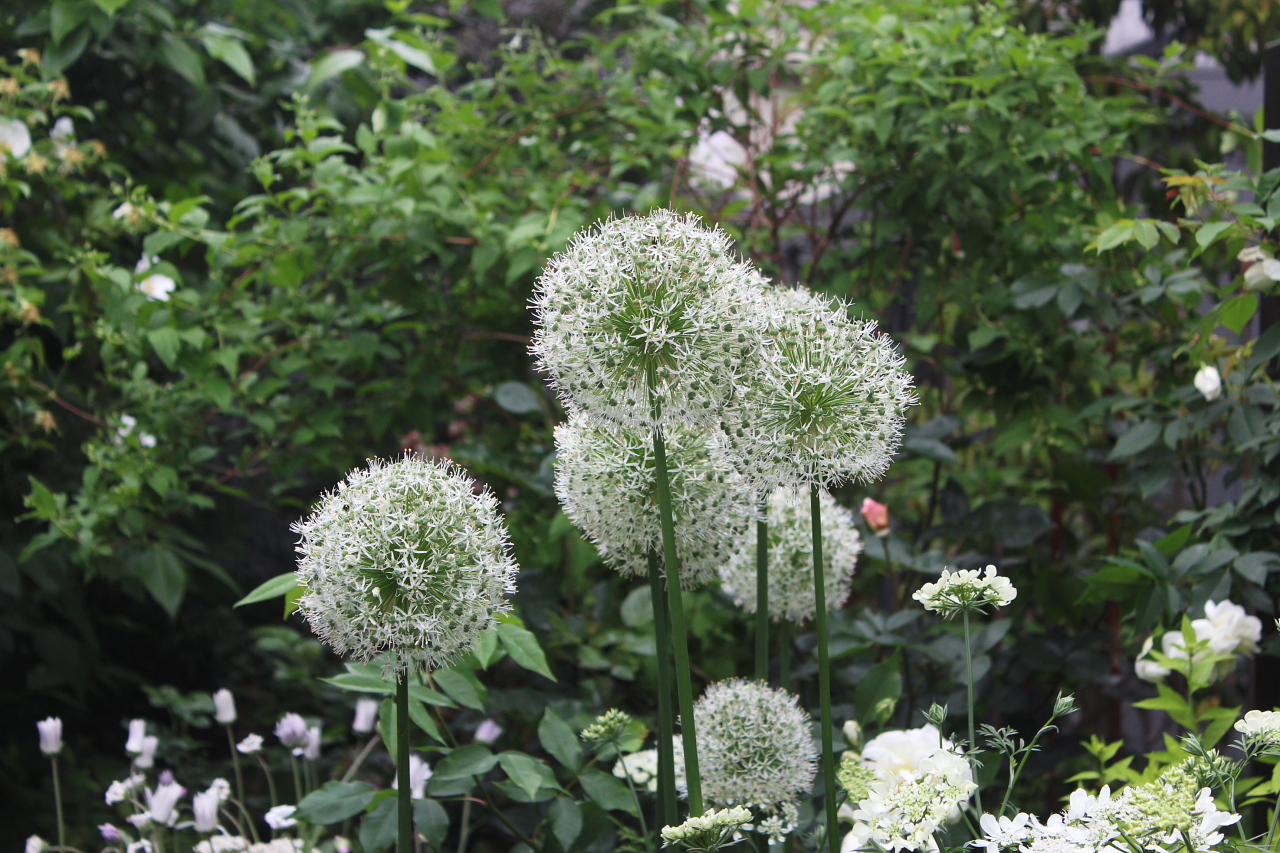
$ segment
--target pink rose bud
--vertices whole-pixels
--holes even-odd
[[[868,524],[877,535],[885,534],[890,526],[888,510],[886,505],[869,497],[864,499],[860,510]]]

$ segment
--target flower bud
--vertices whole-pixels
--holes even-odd
[[[1193,382],[1198,391],[1210,402],[1220,398],[1222,390],[1222,382],[1220,374],[1216,367],[1206,365],[1201,367],[1195,376]]]
[[[863,500],[860,511],[874,533],[882,535],[888,532],[890,526],[888,510],[886,505],[868,497]]]
[[[142,740],[140,753],[134,761],[135,766],[142,769],[147,769],[152,767],[154,763],[154,757],[158,744],[158,737],[154,736],[146,736]]]
[[[109,823],[105,823],[97,827],[102,837],[103,841],[110,844],[118,842],[122,840],[122,835],[119,829]]]
[[[492,744],[501,736],[504,730],[501,726],[491,719],[486,719],[477,728],[474,734],[474,740],[481,743]]]
[[[307,741],[303,749],[303,757],[309,761],[314,761],[319,759],[321,751],[321,730],[319,726],[308,727],[307,734]]]
[[[217,792],[213,789],[193,795],[192,803],[194,818],[194,829],[198,832],[213,832],[219,828],[218,813],[220,804]]]
[[[243,754],[251,754],[260,751],[263,745],[263,738],[259,735],[251,733],[236,746],[237,751]]]
[[[851,749],[856,749],[861,745],[862,737],[862,732],[859,723],[855,720],[848,720],[843,727],[843,734],[848,744]]]
[[[353,731],[360,734],[367,734],[373,731],[376,724],[379,708],[379,704],[376,700],[367,698],[358,700],[356,708],[355,717],[352,727]]]
[[[62,722],[60,718],[50,717],[37,723],[41,752],[46,755],[53,756],[59,753],[63,747],[62,732]]]
[[[237,715],[233,694],[225,688],[215,692],[212,697],[215,707],[215,720],[222,725],[230,725],[236,721]]]
[[[286,714],[276,725],[274,732],[276,736],[284,746],[298,750],[304,748],[308,740],[307,725],[305,721],[300,715],[291,712]]]
[[[125,747],[126,752],[133,755],[141,753],[143,749],[143,740],[146,736],[146,721],[142,719],[134,719],[129,722],[128,735]]]

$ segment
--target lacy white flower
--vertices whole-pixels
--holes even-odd
[[[231,791],[230,783],[225,778],[215,778],[209,785],[208,792],[215,794],[220,802],[224,802],[229,799]]]
[[[1193,382],[1197,390],[1204,396],[1207,401],[1214,401],[1220,397],[1222,389],[1222,381],[1218,370],[1214,366],[1204,365],[1196,373]]]
[[[1004,816],[997,818],[990,814],[983,814],[980,819],[980,827],[985,837],[969,842],[972,846],[985,848],[990,853],[999,853],[1001,849],[1015,848],[1032,840],[1037,823],[1033,817],[1025,813],[1019,813],[1012,818]]]
[[[304,719],[297,713],[286,713],[277,723],[274,730],[275,735],[282,745],[292,749],[295,755],[300,755],[302,750],[306,745],[308,737],[307,730],[307,725]]]
[[[63,749],[62,730],[62,722],[60,718],[50,717],[37,723],[39,739],[39,747],[42,753],[49,756],[57,755]]]
[[[1017,592],[1007,577],[997,576],[995,566],[986,566],[985,575],[976,570],[961,570],[954,572],[944,569],[938,582],[926,583],[912,597],[929,610],[937,611],[948,617],[966,610],[977,611],[987,606],[1005,607],[1016,597]]]
[[[951,818],[976,788],[976,784],[967,780],[970,770],[968,762],[961,756],[947,750],[939,750],[920,760],[916,770],[900,770],[889,780],[877,780],[853,813],[854,826],[844,841],[842,848],[856,850],[871,846],[895,851],[936,849],[933,834],[943,822]]]
[[[769,555],[768,584],[768,608],[771,619],[798,622],[813,618],[816,612],[812,564],[813,544],[809,494],[795,489],[779,488],[770,497],[767,511]],[[851,511],[839,505],[829,493],[822,489],[819,494],[823,543],[824,581],[828,611],[839,609],[848,597],[857,559],[863,547]],[[757,586],[755,537],[741,535],[735,538],[736,547],[719,571],[724,591],[748,613],[755,613]]]
[[[742,807],[736,806],[721,810],[709,809],[703,815],[691,817],[679,825],[663,827],[661,831],[664,847],[680,843],[693,853],[709,853],[722,847],[745,825],[752,821],[752,811]]]
[[[719,411],[741,379],[747,357],[759,346],[752,305],[764,281],[756,270],[733,255],[730,238],[721,230],[703,227],[695,216],[658,210],[649,215],[610,220],[577,234],[564,252],[551,258],[537,284],[533,300],[536,328],[532,350],[568,408],[584,410],[616,426],[647,432],[654,421],[654,407],[660,408],[660,423],[714,425]]]
[[[366,734],[372,732],[376,724],[379,708],[378,700],[371,699],[360,699],[357,703],[352,729],[355,733]]]
[[[236,747],[237,751],[243,754],[250,754],[255,753],[261,750],[264,742],[262,736],[251,733],[242,740]]]
[[[236,708],[233,694],[225,688],[215,691],[212,697],[215,707],[215,720],[222,725],[229,725],[235,722],[237,718]]]
[[[1234,729],[1242,734],[1247,745],[1255,754],[1280,754],[1280,710],[1263,711],[1259,710],[1250,710],[1243,718],[1234,724]]]
[[[432,769],[420,755],[411,752],[409,759],[409,774],[412,799],[423,799],[425,795],[425,788],[433,773]],[[398,770],[391,784],[392,788],[398,790],[399,786]]]
[[[273,829],[278,830],[288,828],[297,825],[297,820],[292,816],[296,810],[296,806],[290,805],[281,805],[268,810],[264,817],[265,822]]]
[[[849,320],[846,304],[802,290],[776,289],[761,293],[757,308],[766,329],[760,358],[751,360],[754,371],[725,409],[722,421],[731,456],[737,458],[739,470],[761,489],[782,485],[804,488],[814,484],[828,487],[848,480],[869,481],[884,474],[900,441],[905,409],[916,402],[911,377],[903,370],[904,360],[887,337],[877,333],[873,322]]]
[[[186,793],[186,789],[175,782],[158,784],[155,790],[145,789],[144,793],[149,817],[156,823],[171,826],[177,819],[178,815],[177,802]]]
[[[408,456],[394,462],[371,461],[367,469],[353,471],[336,489],[322,498],[312,515],[292,528],[300,535],[297,582],[306,589],[298,604],[316,634],[337,652],[364,661],[384,654],[383,674],[389,677],[414,667],[442,668],[471,649],[477,638],[495,624],[495,616],[512,608],[506,596],[514,590],[515,564],[496,499],[489,493],[475,494],[473,482],[453,466]]]
[[[1190,625],[1197,641],[1207,644],[1207,653],[1221,655],[1250,655],[1258,652],[1262,626],[1260,620],[1247,614],[1243,607],[1228,601],[1217,603],[1210,601],[1205,604],[1206,617],[1191,620]],[[1139,678],[1154,682],[1160,682],[1171,673],[1169,668],[1148,656],[1153,646],[1153,638],[1147,638],[1135,664],[1135,671]],[[1178,660],[1188,660],[1187,638],[1182,629],[1165,632],[1161,640],[1161,650],[1166,657]],[[1234,661],[1220,661],[1214,668],[1214,679],[1224,678],[1234,670]]]
[[[9,119],[0,117],[0,152],[6,152],[17,160],[23,157],[31,150],[31,137],[28,127],[21,119],[15,118]]]
[[[105,794],[105,802],[110,805],[126,800],[133,791],[138,789],[145,782],[145,777],[140,774],[133,774],[127,780],[114,781],[110,784]]]
[[[555,492],[567,516],[587,535],[610,565],[627,575],[647,576],[649,549],[663,553],[652,437],[649,433],[610,429],[584,413],[575,414],[556,430]],[[682,587],[690,588],[709,582],[742,536],[754,507],[736,477],[718,462],[712,446],[715,439],[686,428],[675,426],[664,429],[668,472]]]
[[[817,750],[810,732],[810,718],[792,694],[751,680],[733,679],[710,685],[694,706],[703,794],[708,802],[720,806],[743,805],[770,816],[809,792],[816,772]]]
[[[143,749],[143,741],[146,736],[146,721],[143,719],[134,719],[129,722],[128,729],[128,734],[125,747],[126,752],[130,754],[136,755],[141,753]]]
[[[656,748],[643,750],[629,755],[620,755],[612,769],[613,775],[620,779],[628,779],[637,789],[656,792],[658,780],[658,752]]]

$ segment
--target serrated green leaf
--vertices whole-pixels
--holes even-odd
[[[555,789],[559,787],[550,768],[541,760],[517,751],[506,751],[498,756],[499,762],[509,778],[531,798],[535,797],[541,788]]]
[[[372,802],[376,793],[372,786],[364,782],[353,782],[331,781],[304,797],[298,805],[296,817],[309,823],[320,825],[330,825],[338,823],[363,812]]]
[[[580,740],[572,728],[549,707],[544,712],[538,729],[539,739],[544,749],[570,770],[578,770],[582,762],[582,748]]]
[[[547,659],[534,634],[521,626],[507,622],[500,622],[497,627],[499,638],[503,646],[514,661],[524,668],[544,676],[552,681],[557,680],[550,670]]]
[[[1220,221],[1205,223],[1196,233],[1196,242],[1201,251],[1207,250],[1217,239],[1221,234],[1231,227],[1233,223],[1228,221]]]
[[[436,766],[433,777],[443,781],[465,779],[483,775],[497,765],[499,759],[486,747],[479,744],[469,744],[455,749],[446,756]]]
[[[597,770],[592,769],[582,775],[579,781],[587,795],[602,808],[609,810],[619,810],[635,815],[638,811],[635,799],[630,791],[620,779]]]
[[[1132,427],[1120,437],[1108,456],[1108,461],[1114,461],[1131,457],[1147,449],[1158,439],[1162,431],[1162,427],[1159,423],[1152,421],[1143,421]]]

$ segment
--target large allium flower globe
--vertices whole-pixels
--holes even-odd
[[[795,815],[796,800],[809,792],[816,772],[817,750],[810,733],[810,718],[791,694],[755,681],[733,679],[710,685],[694,707],[703,794],[711,804],[721,806],[742,805],[752,808],[763,821],[765,816]],[[793,826],[775,828],[776,835],[790,831]]]
[[[661,553],[662,544],[652,438],[634,431],[609,429],[581,411],[555,430],[556,450],[555,491],[566,514],[596,546],[607,562],[626,575],[645,575],[648,570],[648,553],[651,548]],[[717,464],[710,437],[678,425],[664,430],[677,547],[681,562],[681,587],[690,588],[709,582],[744,533],[752,506],[734,474]]]
[[[537,323],[532,350],[569,409],[582,409],[615,426],[639,430],[654,425],[654,405],[661,407],[660,423],[715,424],[720,406],[731,395],[759,341],[754,305],[765,281],[753,267],[737,259],[725,232],[702,226],[697,217],[659,209],[652,214],[611,220],[576,235],[567,250],[551,259],[538,282],[532,303]]]
[[[764,290],[758,310],[764,325],[764,343],[749,381],[742,384],[721,419],[734,464],[759,487],[832,485],[851,480],[870,481],[884,474],[900,441],[905,408],[917,402],[904,362],[890,339],[876,332],[874,322],[850,320],[845,303],[801,289]]]
[[[812,526],[808,495],[791,488],[778,488],[769,498],[767,514],[769,544],[768,587],[769,616],[775,620],[787,619],[796,622],[811,618],[817,613],[813,579]],[[829,493],[822,489],[819,494],[823,540],[824,583],[828,611],[840,608],[848,596],[857,559],[863,546],[851,511],[839,505]],[[735,549],[719,571],[724,590],[740,607],[753,614],[757,608],[757,555],[754,541],[748,536],[735,539]]]
[[[385,654],[384,674],[389,676],[417,667],[440,668],[468,651],[479,636],[493,625],[495,614],[509,610],[517,569],[496,499],[488,493],[476,494],[471,480],[454,467],[411,456],[390,463],[372,459],[368,468],[354,471],[320,501],[311,516],[292,527],[300,535],[297,580],[306,590],[298,604],[316,634],[337,652],[364,661]]]

